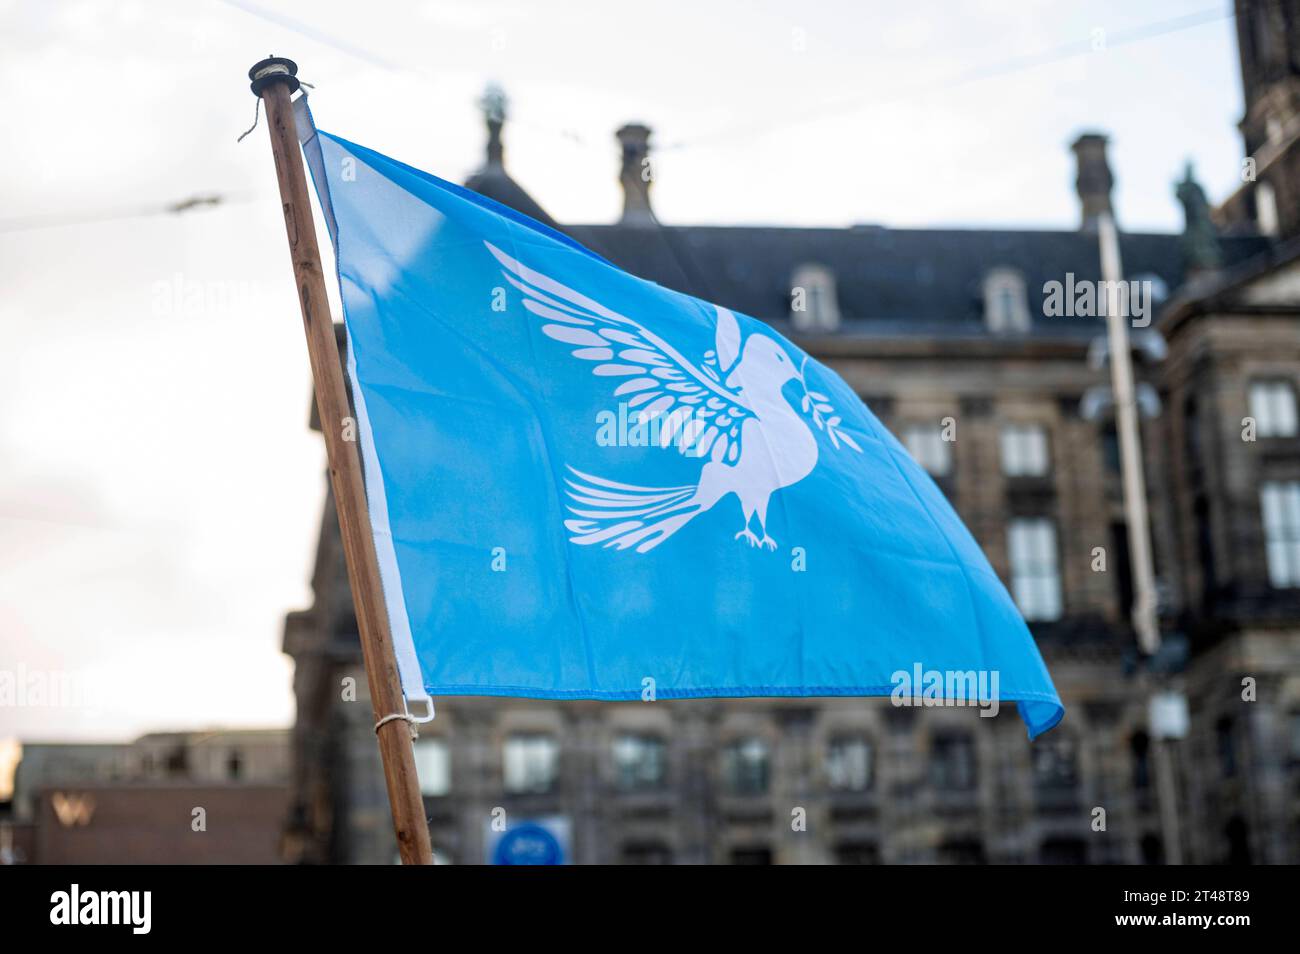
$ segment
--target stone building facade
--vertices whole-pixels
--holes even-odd
[[[1210,211],[1189,173],[1177,191],[1189,222],[1185,234],[1121,234],[1124,276],[1149,291],[1153,320],[1133,330],[1164,648],[1150,661],[1138,654],[1132,634],[1127,538],[1100,320],[1052,314],[1045,301],[1050,284],[1099,280],[1096,216],[1111,209],[1105,137],[1087,133],[1075,143],[1082,227],[1076,231],[718,228],[664,226],[653,213],[643,168],[653,140],[640,123],[619,129],[626,214],[615,224],[560,227],[628,271],[763,319],[840,373],[934,476],[1021,604],[1068,710],[1064,723],[1031,745],[1011,705],[990,719],[971,709],[910,709],[879,699],[699,700],[625,704],[460,698],[442,700],[416,746],[435,848],[443,860],[476,864],[491,858],[495,821],[547,820],[577,863],[1120,863],[1300,862],[1300,329],[1300,175],[1295,164],[1300,4],[1238,2],[1247,111],[1242,127],[1247,153],[1265,173]],[[284,648],[297,663],[294,790],[288,861],[388,863],[395,855],[332,500],[327,501],[314,578],[315,605],[287,619]],[[468,185],[534,216],[542,209],[504,170],[503,109],[492,101],[487,163]],[[1186,730],[1153,733],[1150,704],[1156,690],[1186,700]]]
[[[271,864],[283,859],[284,819],[291,803],[289,733],[283,729],[216,729],[200,731],[150,733],[125,743],[23,743],[10,801],[0,804],[0,864]]]

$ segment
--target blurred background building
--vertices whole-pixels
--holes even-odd
[[[511,826],[538,819],[572,861],[593,863],[1006,862],[1159,863],[1170,857],[1169,835],[1189,863],[1300,861],[1300,429],[1300,3],[1237,3],[1246,156],[1241,190],[1212,210],[1189,167],[1175,191],[1187,218],[1183,234],[1120,234],[1125,279],[1149,283],[1154,321],[1133,331],[1164,647],[1149,663],[1135,652],[1125,522],[1101,320],[1046,314],[1047,283],[1100,279],[1097,217],[1113,212],[1105,136],[1088,132],[1074,141],[1081,226],[1075,231],[672,227],[653,214],[651,130],[635,122],[617,130],[626,210],[615,224],[556,226],[632,273],[761,318],[842,374],[948,494],[1028,618],[1069,713],[1063,724],[1032,745],[1011,706],[990,720],[969,709],[896,709],[886,700],[702,700],[623,704],[461,698],[444,700],[415,745],[435,848],[441,860],[476,864],[492,858],[495,816]],[[287,618],[284,649],[297,663],[293,808],[286,842],[299,862],[389,862],[395,854],[332,499],[326,504],[310,609]],[[507,173],[503,150],[504,100],[497,91],[485,97],[487,160],[468,186],[552,225],[550,215]],[[1157,683],[1185,700],[1190,720],[1168,733],[1148,712]],[[1156,771],[1161,748],[1169,756],[1176,827],[1162,825]],[[353,677],[361,698],[343,702],[346,678]]]
[[[0,864],[271,864],[280,861],[282,825],[289,805],[289,733],[284,729],[154,733],[126,743],[24,743],[10,803],[0,806]]]

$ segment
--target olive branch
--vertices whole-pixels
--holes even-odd
[[[841,441],[860,453],[862,448],[846,433],[840,429],[841,417],[835,414],[829,398],[824,394],[808,389],[805,373],[808,358],[806,355],[800,367],[799,380],[803,389],[802,406],[803,413],[810,413],[818,429],[826,432],[835,448],[839,449]]]

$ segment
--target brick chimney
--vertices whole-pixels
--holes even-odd
[[[1099,133],[1084,133],[1077,138],[1071,147],[1076,157],[1077,168],[1076,187],[1081,205],[1081,229],[1087,231],[1096,230],[1098,217],[1109,212],[1113,216],[1111,193],[1114,181],[1107,159],[1107,137]]]
[[[630,123],[617,130],[616,135],[621,147],[622,157],[620,180],[624,194],[624,210],[619,224],[641,226],[658,224],[650,204],[649,190],[653,180],[649,140],[652,130],[643,124]]]

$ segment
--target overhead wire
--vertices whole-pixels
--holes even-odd
[[[1092,37],[1064,42],[1051,48],[965,69],[938,81],[895,90],[882,95],[859,97],[828,103],[795,116],[740,125],[658,146],[658,152],[678,152],[726,140],[735,141],[914,97],[951,90],[969,84],[1030,70],[1097,52]],[[245,0],[217,0],[226,5],[296,33],[380,69],[433,81],[433,75],[426,69],[410,67],[322,29]],[[86,225],[182,212],[172,203],[152,204],[85,215],[40,215],[0,220],[0,234],[58,227]],[[1101,48],[1108,49],[1153,39],[1235,17],[1234,9],[1230,6],[1201,10],[1104,34]],[[584,148],[594,145],[572,129],[559,129],[527,119],[512,116],[512,122],[552,134]],[[241,198],[223,195],[220,202],[251,201],[251,197]]]

